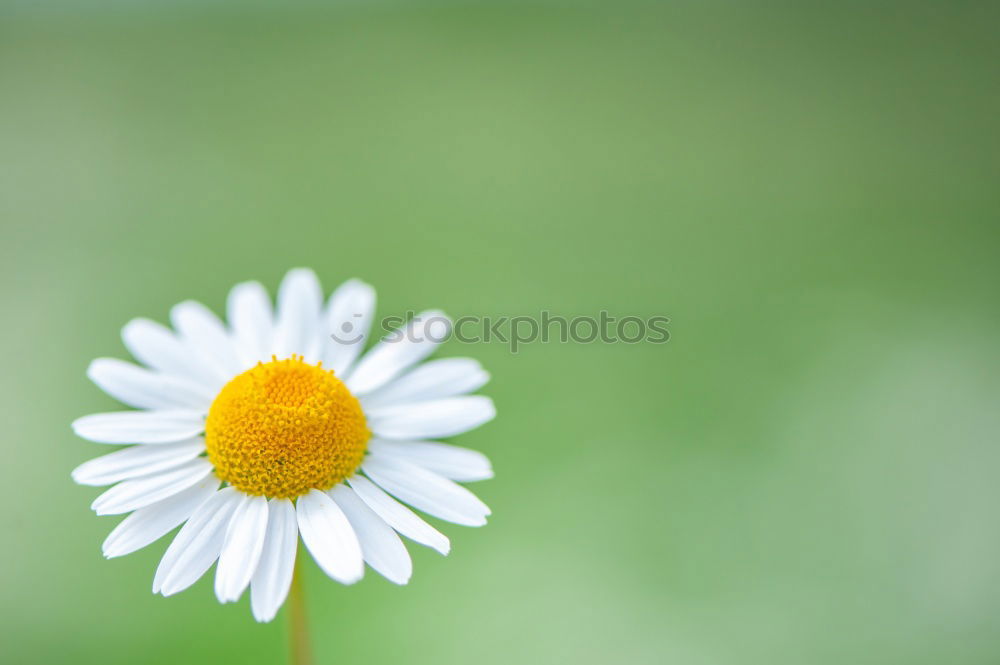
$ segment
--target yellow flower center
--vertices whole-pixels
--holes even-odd
[[[219,478],[247,494],[292,499],[313,489],[327,490],[353,473],[361,463],[370,435],[360,403],[330,370],[304,363],[300,355],[284,360],[261,363],[237,376],[224,386],[210,408],[206,424],[206,445],[208,456]]]

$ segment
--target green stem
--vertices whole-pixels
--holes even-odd
[[[313,665],[313,661],[309,638],[305,604],[303,595],[300,564],[302,551],[296,558],[288,602],[290,665]]]

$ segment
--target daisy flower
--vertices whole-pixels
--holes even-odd
[[[77,435],[101,444],[135,444],[81,464],[71,475],[78,484],[111,486],[91,504],[98,516],[130,513],[103,542],[103,553],[111,559],[147,546],[183,524],[164,554],[154,575],[153,592],[169,597],[193,585],[216,561],[215,592],[221,603],[237,601],[249,585],[252,613],[258,621],[271,621],[285,600],[293,575],[299,537],[322,570],[344,585],[361,580],[365,563],[395,584],[406,584],[413,567],[400,535],[447,555],[449,539],[403,504],[443,520],[467,526],[482,526],[490,512],[486,505],[458,483],[492,478],[490,462],[478,452],[430,440],[454,436],[482,425],[496,415],[491,399],[472,394],[490,377],[472,358],[452,358],[423,362],[449,334],[451,322],[439,311],[423,312],[360,356],[373,320],[376,296],[371,286],[353,279],[340,286],[324,305],[320,283],[312,270],[294,269],[286,275],[278,292],[276,313],[264,287],[253,281],[234,286],[227,299],[228,326],[202,304],[186,300],[169,312],[173,330],[146,319],[131,320],[122,331],[123,342],[140,365],[107,357],[92,361],[87,374],[106,393],[137,410],[87,415],[72,423]]]

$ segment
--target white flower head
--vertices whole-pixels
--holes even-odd
[[[102,548],[108,558],[134,553],[183,524],[162,558],[154,577],[153,591],[169,597],[196,582],[218,560],[214,589],[220,602],[236,602],[249,585],[255,619],[269,622],[284,602],[291,582],[299,536],[320,567],[332,578],[348,585],[362,579],[365,563],[394,583],[405,584],[413,572],[410,558],[399,534],[447,555],[450,541],[402,503],[440,519],[468,526],[485,525],[489,507],[457,483],[492,478],[490,461],[478,452],[431,440],[470,431],[495,417],[491,399],[471,394],[490,379],[478,362],[465,357],[423,362],[446,337],[451,324],[441,312],[424,312],[360,356],[374,317],[375,291],[357,279],[342,284],[324,305],[320,282],[310,269],[294,269],[282,281],[274,313],[266,289],[255,281],[236,285],[228,295],[228,326],[203,305],[188,300],[171,309],[172,330],[147,319],[132,320],[123,329],[124,344],[141,365],[104,357],[91,362],[87,375],[109,395],[138,410],[88,415],[73,422],[78,436],[103,444],[133,444],[80,465],[71,475],[78,484],[113,485],[91,504],[98,516],[130,513],[109,535]]]

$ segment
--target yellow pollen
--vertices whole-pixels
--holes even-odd
[[[210,407],[206,424],[206,445],[208,456],[219,478],[247,494],[281,498],[294,498],[313,489],[327,490],[354,472],[362,461],[370,435],[360,403],[331,371],[305,363],[300,355],[287,359],[261,363],[237,376],[224,386]]]

